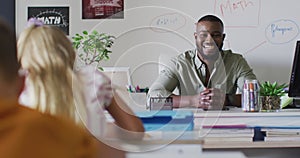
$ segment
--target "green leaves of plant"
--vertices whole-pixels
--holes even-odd
[[[88,32],[87,31],[83,31],[84,36],[85,35],[88,35]]]
[[[93,63],[97,63],[97,64],[102,60],[108,60],[109,58],[109,54],[113,53],[110,49],[113,44],[115,37],[107,34],[103,33],[100,34],[97,30],[94,30],[90,33],[86,31],[83,31],[81,35],[77,33],[73,38],[72,36],[73,43],[73,47],[78,50],[78,49],[82,49],[84,51],[82,52],[77,52],[79,53],[79,57],[83,60],[86,65],[89,65]],[[100,66],[99,69],[103,69]]]
[[[284,95],[285,91],[284,93],[284,88],[288,87],[288,85],[284,83],[284,84],[279,85],[277,82],[271,83],[269,81],[265,81],[263,84],[259,84],[260,86],[260,95],[263,96],[280,96]]]

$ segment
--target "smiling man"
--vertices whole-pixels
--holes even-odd
[[[217,17],[213,15],[206,15],[201,17],[196,24],[196,30],[194,34],[196,49],[187,51],[173,58],[167,63],[165,63],[164,67],[161,71],[157,79],[150,88],[148,95],[148,100],[152,97],[172,97],[173,101],[173,108],[190,107],[208,109],[221,109],[228,105],[241,106],[241,95],[236,92],[242,92],[243,84],[245,79],[256,79],[255,75],[242,55],[233,53],[231,50],[222,50],[224,38],[225,40],[224,26],[223,22]],[[172,93],[176,87],[179,91],[179,94]]]

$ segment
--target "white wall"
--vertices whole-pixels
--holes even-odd
[[[16,3],[17,16],[16,21],[16,29],[18,34],[26,25],[27,15],[27,6],[70,6],[70,36],[83,31],[96,29],[101,32],[109,33],[117,37],[113,49],[110,61],[103,62],[103,66],[129,66],[131,71],[131,76],[133,83],[143,86],[149,86],[157,76],[158,64],[158,58],[160,55],[169,56],[173,56],[186,50],[195,48],[193,36],[194,24],[198,18],[207,13],[214,13],[218,15],[222,18],[225,24],[226,39],[224,48],[229,48],[245,57],[254,70],[260,81],[268,80],[281,82],[289,82],[289,78],[293,59],[295,45],[295,41],[299,39],[299,27],[300,17],[298,11],[300,2],[297,0],[288,0],[284,1],[278,0],[184,0],[124,0],[125,4],[125,19],[89,20],[81,20],[81,0],[17,0]]]

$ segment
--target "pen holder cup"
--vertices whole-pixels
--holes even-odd
[[[149,102],[150,108],[149,106],[150,110],[172,110],[173,108],[173,101],[171,97],[151,97],[150,100],[150,104]]]

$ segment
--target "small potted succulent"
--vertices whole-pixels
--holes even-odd
[[[100,61],[109,59],[109,55],[112,53],[111,48],[113,44],[115,37],[107,34],[105,33],[99,33],[99,32],[95,30],[91,32],[85,31],[81,32],[83,33],[82,35],[77,33],[73,38],[72,36],[73,43],[73,47],[78,51],[79,57],[85,66],[86,65],[90,65],[94,63],[96,63],[99,70],[103,70],[103,69],[99,64]]]
[[[277,82],[271,83],[268,81],[263,82],[265,83],[260,84],[260,100],[261,110],[264,111],[264,110],[269,111],[275,111],[280,109],[281,98],[285,93],[284,89],[288,87],[288,85],[284,83],[285,84],[278,84]]]

